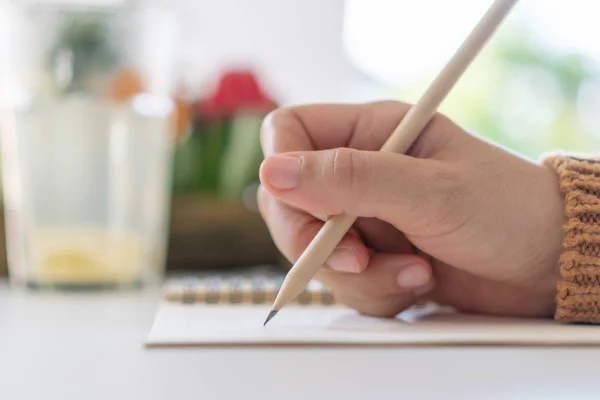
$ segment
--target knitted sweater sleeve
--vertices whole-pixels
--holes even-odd
[[[545,158],[545,165],[556,170],[561,191],[565,199],[565,210],[563,251],[559,261],[561,278],[557,286],[555,318],[560,321],[567,322],[600,323],[600,159],[595,160],[562,155]]]

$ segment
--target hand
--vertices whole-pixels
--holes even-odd
[[[359,217],[352,230],[342,240],[316,278],[331,288],[341,301],[363,313],[378,316],[393,316],[418,300],[427,299],[465,311],[520,316],[549,316],[553,309],[562,239],[563,200],[553,171],[522,159],[469,134],[442,115],[436,115],[406,155],[377,152],[409,108],[407,104],[394,102],[381,102],[363,105],[321,105],[286,108],[275,111],[265,119],[262,132],[262,145],[266,158],[261,167],[260,210],[279,249],[294,263],[322,226],[326,216],[347,213]]]

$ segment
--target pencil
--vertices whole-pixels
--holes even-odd
[[[436,112],[441,103],[515,4],[518,0],[495,0],[487,11],[456,52],[422,96],[408,112],[379,151],[402,153],[407,151]],[[288,303],[301,293],[316,273],[318,269],[322,267],[335,248],[356,220],[355,216],[343,214],[330,217],[287,274],[264,324],[265,325]]]

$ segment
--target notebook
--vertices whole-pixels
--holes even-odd
[[[246,271],[214,274],[206,273],[195,277],[177,278],[167,281],[164,292],[164,299],[169,302],[203,304],[270,304],[274,301],[285,276],[280,271],[261,267]],[[311,281],[305,290],[295,300],[295,304],[312,305],[318,304],[325,305],[331,305],[336,302],[330,290],[317,281]]]
[[[370,346],[429,346],[484,345],[539,346],[548,345],[579,346],[600,345],[600,326],[586,325],[567,325],[548,320],[524,319],[471,315],[458,313],[451,309],[433,304],[419,304],[393,318],[376,318],[363,315],[336,302],[329,290],[313,281],[295,303],[285,307],[265,328],[263,324],[283,277],[261,273],[257,275],[204,276],[191,279],[176,279],[168,283],[146,343],[147,347],[180,346],[258,346],[282,345],[291,346],[321,345]]]

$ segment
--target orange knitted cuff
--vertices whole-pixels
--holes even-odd
[[[560,273],[562,278],[557,285],[555,320],[567,322],[600,323],[600,160],[594,160],[562,155],[550,157],[545,160],[544,164],[554,169],[558,175],[561,193],[565,196],[565,235],[563,243],[563,252],[560,258]]]

